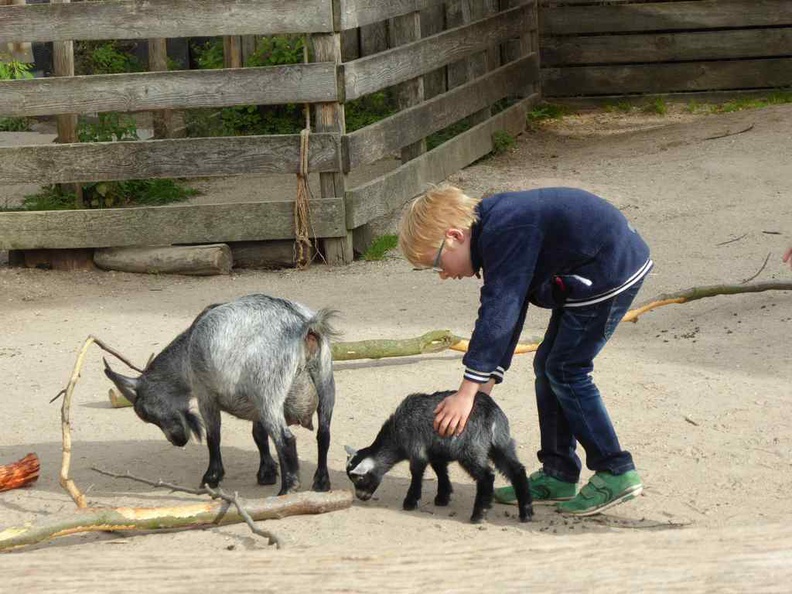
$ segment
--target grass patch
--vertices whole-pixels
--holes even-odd
[[[773,105],[792,103],[792,91],[777,91],[765,97],[753,98],[739,98],[720,104],[707,106],[710,113],[727,113],[750,109],[764,108]]]
[[[387,253],[397,247],[398,243],[398,239],[397,235],[391,234],[386,234],[375,239],[363,255],[363,259],[367,261],[378,261],[383,259]]]
[[[497,155],[505,153],[512,149],[516,144],[516,140],[513,135],[503,130],[496,130],[493,134],[492,138],[493,146],[493,153]]]
[[[650,103],[643,107],[643,112],[660,115],[666,115],[668,112],[668,106],[666,102],[662,97],[658,97]]]
[[[528,123],[535,123],[547,120],[559,119],[568,113],[567,108],[561,105],[545,103],[534,107],[527,115]]]

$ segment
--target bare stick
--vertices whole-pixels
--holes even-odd
[[[753,280],[760,275],[761,272],[763,271],[767,264],[771,256],[771,252],[770,254],[769,252],[764,262],[757,272],[752,276],[742,281],[741,284],[745,284]]]
[[[706,137],[701,140],[709,140],[718,139],[730,136],[741,134],[749,131],[754,128],[754,124],[751,124],[750,126],[744,129],[734,132],[728,132],[714,136]]]
[[[744,233],[744,234],[738,237],[716,244],[716,246],[720,246],[735,242],[740,240],[748,235],[748,233]]]
[[[247,524],[253,533],[268,539],[270,545],[274,544],[278,548],[282,548],[282,541],[277,536],[270,532],[259,529],[255,524],[249,513],[244,509],[239,500],[238,493],[235,492],[233,496],[228,495],[221,489],[213,489],[205,484],[203,488],[195,489],[164,482],[162,480],[154,481],[133,475],[127,471],[125,474],[119,474],[104,470],[97,467],[92,467],[93,470],[101,474],[115,478],[120,478],[127,479],[143,483],[152,486],[166,488],[172,491],[182,492],[197,495],[209,495],[214,499],[220,499],[234,505],[240,515]]]
[[[57,537],[86,532],[91,532],[190,529],[243,522],[240,515],[234,510],[229,510],[229,504],[224,501],[206,501],[192,504],[161,508],[90,508],[78,511],[70,517],[57,519],[47,524],[12,527],[0,531],[0,551],[8,550],[37,544]],[[294,515],[317,514],[350,508],[353,498],[351,491],[332,491],[327,493],[303,492],[282,496],[250,500],[246,502],[247,511],[254,521],[278,519]]]

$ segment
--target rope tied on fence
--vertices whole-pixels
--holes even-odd
[[[311,192],[308,180],[308,169],[310,126],[310,105],[304,104],[305,126],[300,135],[300,157],[299,170],[297,174],[297,190],[294,208],[295,240],[295,261],[298,269],[305,270],[311,263],[311,221],[310,204]],[[307,44],[303,46],[304,62],[308,62],[308,53]]]

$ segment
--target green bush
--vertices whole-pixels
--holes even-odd
[[[112,41],[75,41],[75,73],[79,75],[106,74],[113,74],[131,72],[139,72],[145,70],[144,66],[132,53],[134,46],[134,42]]]
[[[502,154],[512,149],[516,144],[516,140],[513,135],[503,130],[496,130],[493,134],[492,138],[493,146],[493,154]]]
[[[30,79],[34,77],[30,71],[32,65],[14,60],[2,61],[4,55],[0,53],[0,80],[13,80]],[[22,117],[0,117],[0,131],[8,132],[28,131],[32,120]]]

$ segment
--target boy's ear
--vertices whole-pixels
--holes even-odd
[[[466,231],[460,228],[456,228],[452,227],[446,231],[446,238],[455,240],[458,243],[463,243],[466,236]]]

